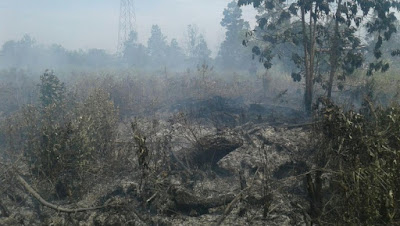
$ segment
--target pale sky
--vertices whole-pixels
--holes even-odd
[[[29,34],[40,44],[60,44],[69,49],[81,49],[98,48],[105,49],[111,53],[116,51],[118,35],[118,24],[120,4],[120,0],[0,0],[0,45],[9,40],[21,39],[24,34]],[[135,0],[136,24],[140,42],[146,45],[152,24],[158,24],[168,39],[177,38],[180,44],[183,45],[185,31],[188,24],[197,24],[201,33],[203,33],[214,56],[219,45],[223,41],[225,30],[219,25],[223,15],[223,10],[231,0]],[[250,7],[245,7],[244,12],[244,18],[254,24],[255,11]]]

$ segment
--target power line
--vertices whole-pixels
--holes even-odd
[[[121,0],[120,3],[120,11],[119,24],[118,43],[117,52],[122,53],[124,47],[124,43],[129,39],[129,36],[132,31],[135,31],[135,26],[136,18],[134,6],[134,0]]]

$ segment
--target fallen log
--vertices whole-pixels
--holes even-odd
[[[16,175],[16,178],[19,183],[35,198],[43,205],[49,208],[56,210],[60,212],[72,213],[89,211],[96,210],[108,207],[111,207],[111,205],[95,206],[97,207],[81,208],[71,209],[58,206],[48,202],[41,197],[23,178],[19,175]]]
[[[109,207],[118,207],[110,204],[106,205],[84,208],[79,208],[71,209],[58,206],[48,202],[44,199],[19,175],[16,175],[16,178],[19,183],[35,198],[43,205],[49,208],[56,210],[60,212],[71,213],[90,211],[101,209]],[[135,210],[134,209],[130,209],[138,218],[140,220],[144,223],[148,223],[149,221],[148,219],[140,214]]]

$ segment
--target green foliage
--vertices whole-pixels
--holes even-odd
[[[46,70],[44,74],[40,77],[41,82],[40,87],[40,98],[43,109],[52,105],[60,105],[63,101],[65,93],[65,88],[64,84],[59,81],[59,80],[52,71]]]
[[[73,150],[79,150],[79,155],[86,160],[103,160],[109,158],[112,154],[113,147],[116,134],[116,128],[118,117],[118,112],[114,109],[114,104],[110,99],[109,95],[100,89],[95,89],[83,103],[79,104],[75,113],[75,118],[71,121],[75,131],[74,143]]]
[[[319,145],[316,162],[324,174],[319,178],[325,178],[324,196],[325,206],[319,220],[323,222],[340,225],[391,225],[400,223],[398,204],[400,204],[400,168],[399,164],[400,158],[400,106],[395,105],[386,109],[374,108],[370,103],[368,115],[351,111],[345,112],[327,100],[322,100],[323,107],[320,111],[320,123],[316,125],[317,141]]]
[[[47,72],[41,77],[42,81],[40,86],[42,103],[40,107],[32,106],[26,106],[20,111],[11,116],[4,127],[3,139],[10,156],[20,153],[24,155],[32,174],[39,179],[45,179],[55,185],[57,195],[62,198],[67,195],[80,195],[81,178],[90,171],[97,171],[102,168],[101,163],[112,158],[115,139],[118,114],[108,94],[102,90],[96,89],[91,92],[87,99],[80,103],[69,103],[65,97],[65,88],[55,75]],[[67,194],[66,190],[72,190],[76,193]],[[67,108],[70,104],[73,107]]]
[[[224,16],[220,23],[224,27],[226,28],[225,39],[221,44],[217,59],[221,61],[222,66],[225,68],[234,68],[238,69],[246,65],[249,66],[250,64],[250,56],[247,49],[240,44],[244,37],[245,32],[250,28],[249,24],[243,20],[242,15],[242,9],[238,6],[236,1],[233,1],[227,4],[229,5],[224,10],[223,14]]]
[[[341,73],[339,77],[343,79],[362,65],[367,51],[362,51],[361,41],[367,39],[367,35],[377,36],[373,51],[375,62],[370,63],[367,74],[371,75],[376,71],[386,72],[389,68],[389,64],[383,61],[381,48],[384,41],[388,41],[396,30],[396,20],[395,11],[399,9],[399,2],[386,0],[380,1],[359,0],[342,2],[342,0],[332,1],[328,0],[308,1],[301,0],[288,2],[284,1],[258,0],[239,0],[239,6],[252,4],[262,12],[258,19],[258,25],[255,32],[249,32],[249,39],[262,38],[262,40],[252,52],[259,57],[259,61],[263,63],[265,68],[269,69],[272,65],[272,59],[276,56],[292,56],[292,60],[297,67],[293,77],[295,81],[300,81],[298,74],[304,76],[306,81],[304,100],[306,111],[310,113],[313,96],[313,86],[316,81],[324,81],[316,78],[321,74],[329,74],[328,84],[322,86],[328,90],[328,97],[331,97],[333,81],[337,73]],[[289,48],[289,53],[281,53],[283,44]],[[364,27],[368,32],[362,32]],[[395,50],[392,55],[397,55]],[[362,33],[364,37],[357,35]]]
[[[32,168],[32,171],[36,174],[42,174],[54,179],[60,174],[58,167],[63,167],[62,163],[64,160],[61,154],[67,151],[66,141],[70,132],[70,126],[66,117],[64,101],[65,97],[65,89],[64,84],[60,82],[53,72],[46,70],[44,74],[40,77],[41,81],[40,88],[40,98],[41,104],[40,108],[33,108],[23,113],[28,117],[31,113],[33,116],[31,124],[27,126],[34,126],[35,130],[29,135],[34,140],[30,144],[29,140],[27,145],[34,148],[27,149],[24,153],[28,158]],[[33,111],[38,111],[38,114],[34,114]]]

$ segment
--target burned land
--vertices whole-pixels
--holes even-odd
[[[220,2],[202,1],[136,1],[138,17],[144,20],[135,25],[134,0],[120,0],[120,13],[113,26],[115,2],[89,1],[16,1],[4,0],[4,7],[0,5],[0,22],[4,16],[12,18],[28,10],[33,16],[18,18],[18,23],[10,19],[4,34],[15,39],[4,41],[0,49],[0,225],[280,225],[400,225],[400,108],[399,104],[400,84],[398,14],[400,4],[397,0],[359,1],[333,0],[304,1],[234,0],[222,6]],[[110,51],[100,44],[113,28],[118,27],[118,49]],[[187,19],[196,20],[179,31],[184,35],[180,37],[173,29]],[[146,45],[142,43],[147,34],[140,33],[149,21],[160,22],[151,26]],[[81,26],[90,27],[94,32],[79,32],[74,29]],[[36,31],[38,20],[48,29]],[[78,44],[73,41],[72,32],[80,39]],[[51,44],[59,37],[63,45]],[[29,31],[39,37],[37,42],[32,34],[22,35]],[[60,27],[69,31],[67,39]],[[71,26],[71,18],[80,18]],[[63,46],[77,46],[75,51]],[[169,38],[163,32],[178,36]],[[97,20],[82,19],[95,16]],[[95,32],[100,27],[102,36]]]

